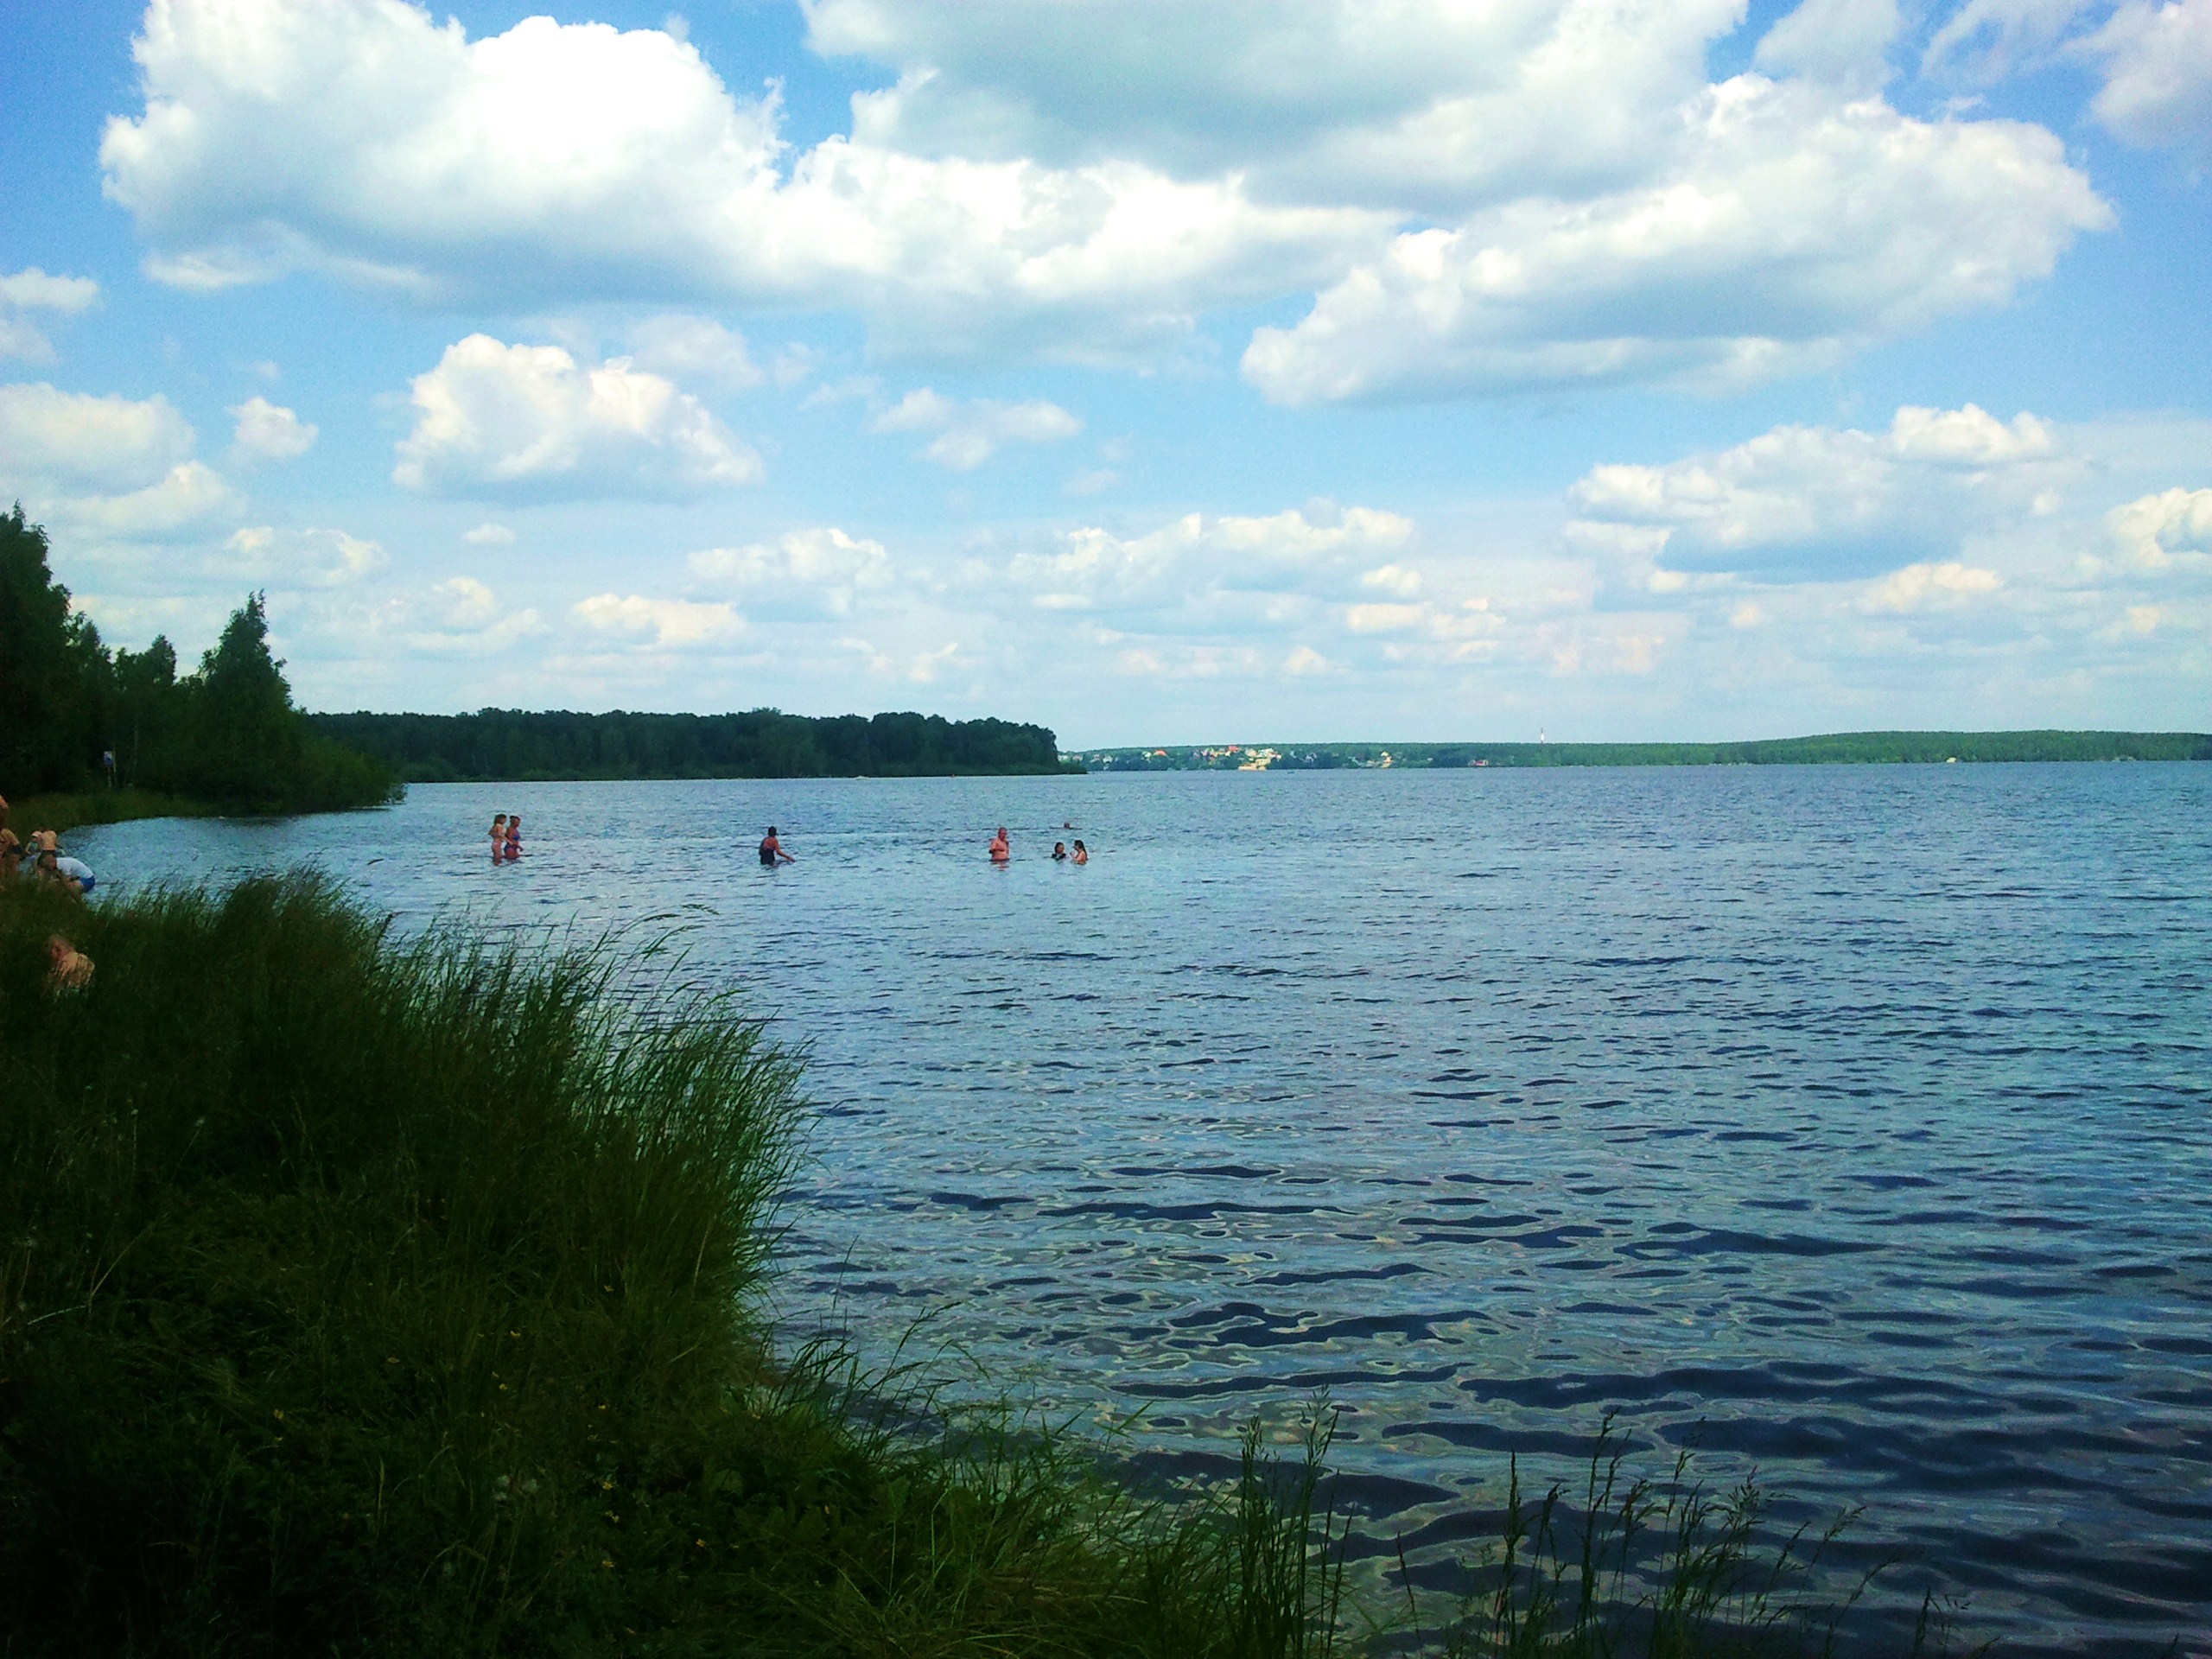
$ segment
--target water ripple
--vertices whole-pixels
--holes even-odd
[[[1361,1556],[1441,1587],[1496,1527],[1510,1452],[1529,1484],[1576,1478],[1604,1424],[1649,1473],[1694,1446],[1716,1483],[1757,1467],[1794,1523],[1863,1504],[1838,1570],[1907,1563],[1862,1611],[1861,1633],[1907,1625],[1923,1588],[1971,1597],[1971,1627],[2015,1653],[2150,1654],[2212,1628],[2212,766],[1692,769],[423,788],[397,812],[287,823],[128,824],[80,837],[105,884],[318,860],[412,925],[456,905],[492,928],[671,931],[695,978],[733,988],[809,1053],[816,1112],[778,1294],[787,1319],[841,1323],[880,1354],[914,1333],[965,1355],[982,1383],[1099,1413],[1146,1408],[1132,1443],[1156,1474],[1226,1471],[1243,1418],[1326,1389],[1343,1407],[1346,1504],[1372,1524]],[[496,870],[474,855],[480,818],[518,809],[537,828],[524,863]],[[1040,856],[1069,819],[1096,851],[1080,871]],[[802,862],[763,873],[750,842],[772,821]],[[984,868],[982,833],[1014,827],[1014,867]]]

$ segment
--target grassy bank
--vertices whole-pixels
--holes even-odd
[[[407,945],[303,878],[85,906],[43,887],[0,892],[0,1650],[9,1655],[934,1655],[1279,1659],[1357,1651],[1317,1469],[1325,1434],[1278,1465],[1248,1439],[1242,1471],[1210,1487],[1140,1499],[1079,1442],[858,1389],[835,1364],[774,1351],[756,1301],[774,1243],[770,1207],[793,1155],[796,1069],[729,1007],[683,994],[614,997],[615,957],[589,951],[525,960],[454,936]],[[1400,1630],[1376,1651],[1493,1656],[1765,1653],[1797,1624],[1754,1570],[1756,1506],[1636,1488],[1617,1515],[1666,1548],[1655,1580],[1600,1541],[1574,1545],[1555,1503],[1509,1508],[1503,1547],[1472,1600],[1385,1609]],[[45,940],[62,931],[99,964],[86,989],[48,990]]]
[[[752,1313],[770,1242],[764,1211],[789,1155],[794,1070],[728,1009],[674,997],[633,1020],[608,1001],[607,958],[574,954],[537,967],[451,939],[403,949],[313,885],[261,881],[220,898],[172,896],[86,909],[39,890],[0,899],[0,1593],[15,1654],[1001,1653],[1252,1655],[1299,1652],[1310,1599],[1303,1522],[1279,1524],[1257,1475],[1243,1501],[1169,1510],[1135,1503],[1048,1442],[969,1430],[957,1445],[876,1425],[826,1369],[776,1362]],[[56,997],[42,988],[45,937],[59,928],[99,963],[91,988]]]
[[[207,804],[154,791],[125,788],[37,795],[10,800],[10,825],[25,840],[35,828],[65,831],[79,827],[150,818],[213,816],[219,810]]]

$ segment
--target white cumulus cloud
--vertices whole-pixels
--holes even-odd
[[[2107,521],[2113,537],[2140,567],[2153,570],[2166,569],[2178,555],[2212,555],[2212,489],[2190,490],[2176,488],[2136,499],[2113,510]]]
[[[293,410],[277,405],[257,395],[227,410],[235,418],[234,448],[240,454],[265,459],[282,460],[296,458],[312,447],[319,433],[316,425],[301,421]]]
[[[413,380],[416,427],[398,446],[393,480],[405,487],[435,493],[515,499],[626,496],[688,498],[714,488],[756,482],[762,472],[758,456],[722,427],[704,404],[664,378],[632,367],[626,359],[583,366],[562,347],[511,345],[475,334],[447,348],[437,367]]]
[[[117,493],[26,498],[33,516],[44,521],[58,534],[81,540],[112,543],[155,543],[192,540],[234,518],[245,508],[245,499],[220,474],[196,460],[179,463],[156,481],[138,489]]]
[[[687,314],[667,314],[645,319],[631,327],[627,334],[631,359],[641,367],[685,382],[732,391],[750,389],[768,378],[753,360],[744,335],[709,318]]]
[[[2044,276],[2078,232],[2107,226],[2111,212],[2044,129],[2012,122],[1916,121],[1874,98],[1844,103],[1808,86],[1744,76],[1714,87],[1686,115],[1688,141],[1677,162],[1646,184],[1588,200],[1530,198],[1480,214],[1458,228],[1415,231],[1325,291],[1294,327],[1259,329],[1244,357],[1245,376],[1274,401],[1292,404],[1658,378],[1724,386],[1828,363],[1853,346],[1912,332],[1948,315],[2002,304],[2021,283]]]
[[[1236,174],[1266,200],[1335,201],[1390,211],[1447,214],[1526,189],[1601,189],[1641,172],[1656,129],[1703,85],[1706,48],[1741,21],[1737,0],[1507,0],[1477,7],[1455,0],[806,0],[810,42],[819,53],[866,58],[898,73],[896,86],[855,99],[856,139],[929,155],[1041,158],[1059,166],[1129,158],[1176,175]]]
[[[43,363],[53,356],[52,342],[32,314],[73,315],[86,310],[99,300],[99,284],[92,279],[49,274],[35,266],[10,274],[0,274],[0,357],[14,356]]]
[[[2174,149],[2194,165],[2212,164],[2212,0],[2168,0],[2160,5],[2134,0],[2120,6],[2082,48],[2102,63],[2106,79],[2093,101],[2092,111],[2106,129],[2140,147]]]
[[[167,541],[189,535],[243,509],[242,500],[223,477],[192,456],[195,439],[192,428],[162,396],[143,400],[63,391],[44,383],[0,385],[0,493],[21,499],[30,514],[60,534],[100,543]]]
[[[486,522],[462,533],[461,539],[464,543],[473,546],[512,546],[517,539],[515,531],[509,526],[494,522]]]
[[[165,281],[208,288],[316,268],[438,298],[463,295],[504,298],[715,296],[739,303],[858,307],[889,337],[942,350],[1024,331],[1062,351],[1178,334],[1196,307],[1322,274],[1376,226],[1359,212],[1256,205],[1233,179],[1185,183],[1126,161],[1061,171],[1028,162],[927,159],[840,137],[788,156],[777,95],[736,98],[691,46],[665,32],[531,19],[478,41],[399,0],[300,7],[291,0],[151,0],[136,47],[146,101],[142,115],[111,121],[100,150],[108,194],[130,211],[154,249],[149,269]]]
[[[1897,0],[1802,0],[1797,8],[1777,22],[1761,39],[1754,54],[1755,66],[1767,73],[1796,72],[1846,90],[1866,92],[1878,89],[1890,78],[1885,54],[1900,32],[1903,22]]]
[[[893,579],[888,553],[881,542],[853,536],[832,525],[791,531],[773,541],[706,550],[692,554],[688,562],[691,573],[709,586],[743,594],[748,613],[765,619],[849,614],[859,594],[887,586]]]
[[[195,440],[192,428],[162,396],[143,400],[63,391],[44,383],[0,385],[0,466],[10,479],[29,479],[63,488],[111,492],[140,488],[154,483],[191,454]]]
[[[138,43],[144,109],[110,123],[101,151],[107,192],[135,216],[157,277],[208,287],[311,268],[419,295],[514,305],[604,301],[856,310],[893,353],[1124,362],[1205,349],[1197,319],[1222,307],[1318,295],[1301,324],[1258,331],[1243,359],[1249,378],[1277,401],[1439,396],[1630,379],[1728,384],[1827,365],[1843,353],[2005,301],[2111,214],[2048,130],[2019,122],[1907,117],[1878,95],[1896,0],[1807,0],[1761,43],[1762,73],[1708,85],[1707,51],[1743,21],[1738,0],[807,0],[814,49],[883,65],[896,84],[855,99],[853,130],[799,150],[786,143],[778,92],[734,93],[678,32],[528,20],[483,39],[403,0],[150,0]],[[746,385],[760,372],[738,337],[687,313],[634,341],[638,364],[709,385]],[[997,439],[941,435],[941,459],[960,465]]]
[[[1012,583],[1046,611],[1083,611],[1127,626],[1224,628],[1275,627],[1321,614],[1328,600],[1361,593],[1361,575],[1378,558],[1402,550],[1416,534],[1414,520],[1384,510],[1318,505],[1267,516],[1189,514],[1145,534],[1128,537],[1099,526],[1067,531],[1056,552],[1017,554],[1007,569]]]
[[[212,568],[220,575],[257,585],[289,588],[350,586],[382,573],[389,565],[389,559],[380,543],[334,529],[246,526],[232,533]]]
[[[702,602],[607,593],[588,598],[574,607],[576,613],[592,631],[630,645],[661,651],[677,651],[714,646],[728,642],[744,631],[746,620],[727,602]]]
[[[1902,407],[1885,432],[1784,425],[1725,451],[1660,466],[1605,464],[1593,468],[1569,492],[1581,540],[1637,558],[1662,560],[1669,571],[1735,571],[1803,578],[1840,577],[1926,563],[1932,555],[1955,549],[1964,532],[2029,514],[2072,467],[2050,425],[2024,411],[2008,423],[1969,404],[1957,411]]]
[[[960,402],[924,387],[910,392],[897,404],[873,417],[869,429],[877,433],[928,433],[935,435],[920,454],[933,462],[956,471],[974,470],[1006,442],[1052,442],[1073,437],[1083,430],[1080,419],[1059,406],[1045,400],[1009,403],[984,399]]]
[[[1866,609],[1902,613],[1914,612],[1937,606],[1955,606],[1980,596],[1993,594],[2004,584],[1997,572],[1955,561],[1908,565],[1871,585],[1864,601]]]

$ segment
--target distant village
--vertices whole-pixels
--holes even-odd
[[[1362,744],[1332,744],[1280,747],[1265,745],[1230,744],[1206,747],[1105,749],[1065,753],[1063,761],[1091,771],[1230,770],[1249,772],[1291,769],[1384,768],[1402,766],[1487,765],[1487,760],[1456,758],[1443,760],[1435,757],[1450,746],[1417,746],[1396,750]]]

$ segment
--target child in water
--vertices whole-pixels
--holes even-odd
[[[505,828],[509,816],[503,812],[495,816],[490,831],[491,847],[493,861],[497,863],[504,857],[505,836]]]
[[[521,854],[521,846],[519,832],[520,820],[518,814],[509,817],[505,839],[505,855],[509,861],[518,859]]]

